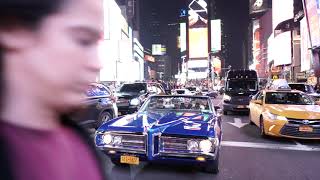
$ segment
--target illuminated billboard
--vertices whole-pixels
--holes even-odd
[[[291,44],[292,43],[291,36],[291,31],[289,31],[280,34],[274,37],[272,44],[272,48],[273,52],[272,55],[274,59],[274,65],[276,66],[290,64],[292,63],[292,59]],[[277,27],[279,23],[283,23],[282,22],[293,18],[294,16],[294,11],[293,0],[273,0],[272,3],[272,12],[273,26],[273,30]],[[287,8],[282,8],[285,7]]]
[[[202,58],[207,60],[208,56],[208,11],[207,7],[208,5],[206,1],[207,0],[189,0],[188,18],[189,22],[189,43],[188,41],[189,47],[189,60]]]
[[[211,20],[211,51],[214,52],[221,51],[221,20],[219,19],[215,20]]]
[[[308,49],[311,48],[309,34],[308,30],[307,21],[305,17],[300,21],[301,43],[301,71],[307,71],[311,69],[311,57],[312,59],[311,51]]]
[[[158,44],[153,44],[152,47],[152,55],[165,55],[166,53],[166,47],[164,45]]]
[[[208,41],[208,29],[206,28],[195,28],[189,30],[189,58],[203,58],[208,56],[208,43],[204,43]]]
[[[268,0],[250,0],[250,14],[254,14],[263,12],[267,11],[268,7]]]
[[[311,43],[313,47],[316,46],[320,46],[320,29],[319,16],[318,12],[320,8],[318,7],[319,1],[317,0],[305,0],[306,6],[305,4],[306,9],[305,9],[307,16],[307,23],[309,24],[311,39]]]
[[[185,53],[187,48],[187,30],[186,23],[180,23],[180,47],[181,53]]]

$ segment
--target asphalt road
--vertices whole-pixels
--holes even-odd
[[[194,167],[148,164],[150,163],[142,163],[138,166],[117,167],[112,164],[108,157],[104,157],[107,165],[106,170],[110,180],[144,180],[148,179],[157,180],[208,180],[283,180],[320,180],[320,174],[319,168],[320,160],[320,141],[299,141],[287,139],[271,138],[261,138],[257,127],[249,124],[248,116],[244,114],[236,114],[223,117],[223,138],[220,165],[220,171],[217,175],[205,173]],[[221,102],[221,98],[217,98],[214,102],[217,106]]]

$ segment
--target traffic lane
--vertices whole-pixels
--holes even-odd
[[[270,137],[264,138],[260,136],[259,128],[255,125],[251,125],[249,121],[249,117],[246,115],[226,115],[228,116],[223,116],[222,119],[223,141],[236,141],[245,142],[266,143],[274,143],[274,144],[278,143],[283,144],[294,145],[295,143],[291,139],[281,138],[276,138]],[[230,123],[235,123],[235,119],[240,119],[244,126],[240,128],[233,125]]]
[[[222,122],[223,128],[223,140],[238,141],[253,142],[262,143],[266,143],[290,145],[294,144],[299,145],[304,145],[309,146],[320,147],[320,140],[309,140],[293,139],[277,137],[271,137],[263,138],[260,136],[259,127],[255,125],[251,125],[250,122],[249,117],[247,113],[236,113],[234,112],[227,115],[222,116],[223,124]],[[222,105],[222,96],[219,96],[213,100],[214,105],[217,106],[217,105],[221,107]],[[243,127],[239,128],[235,127],[229,123],[235,123],[235,119],[240,119],[243,124]]]
[[[272,179],[291,180],[311,180],[320,178],[320,173],[317,172],[320,156],[318,156],[318,152],[308,152],[280,150],[258,149],[231,147],[223,147],[221,150],[220,171],[217,175],[203,172],[196,167],[188,166],[162,165],[160,164],[142,163],[142,165],[121,167],[115,166],[110,162],[111,172],[109,176],[112,180],[122,180],[127,179],[142,180],[146,179],[159,180],[167,179],[166,180],[176,179],[193,180],[195,179],[200,180],[228,180],[226,179],[235,180],[243,179],[252,180],[268,180]]]

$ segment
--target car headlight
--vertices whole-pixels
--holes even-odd
[[[134,106],[138,106],[140,104],[140,100],[137,98],[135,98],[130,101],[130,105]]]
[[[113,140],[113,136],[110,134],[104,134],[102,138],[104,143],[107,144],[111,144]]]
[[[213,148],[213,145],[211,141],[209,140],[202,140],[201,142],[200,140],[199,147],[202,152],[207,153],[211,152]]]
[[[199,145],[197,141],[193,140],[189,140],[187,143],[187,146],[188,150],[193,151],[198,151],[199,149]]]
[[[287,120],[287,118],[283,116],[281,116],[268,112],[265,113],[268,118],[272,120]]]
[[[115,136],[113,139],[113,144],[117,146],[121,145],[122,143],[122,137],[120,136]]]
[[[230,101],[231,99],[231,97],[227,95],[224,95],[223,98],[224,101]]]

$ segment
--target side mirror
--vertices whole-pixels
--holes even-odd
[[[255,104],[257,104],[262,105],[262,103],[263,105],[262,100],[252,100],[251,102]]]

